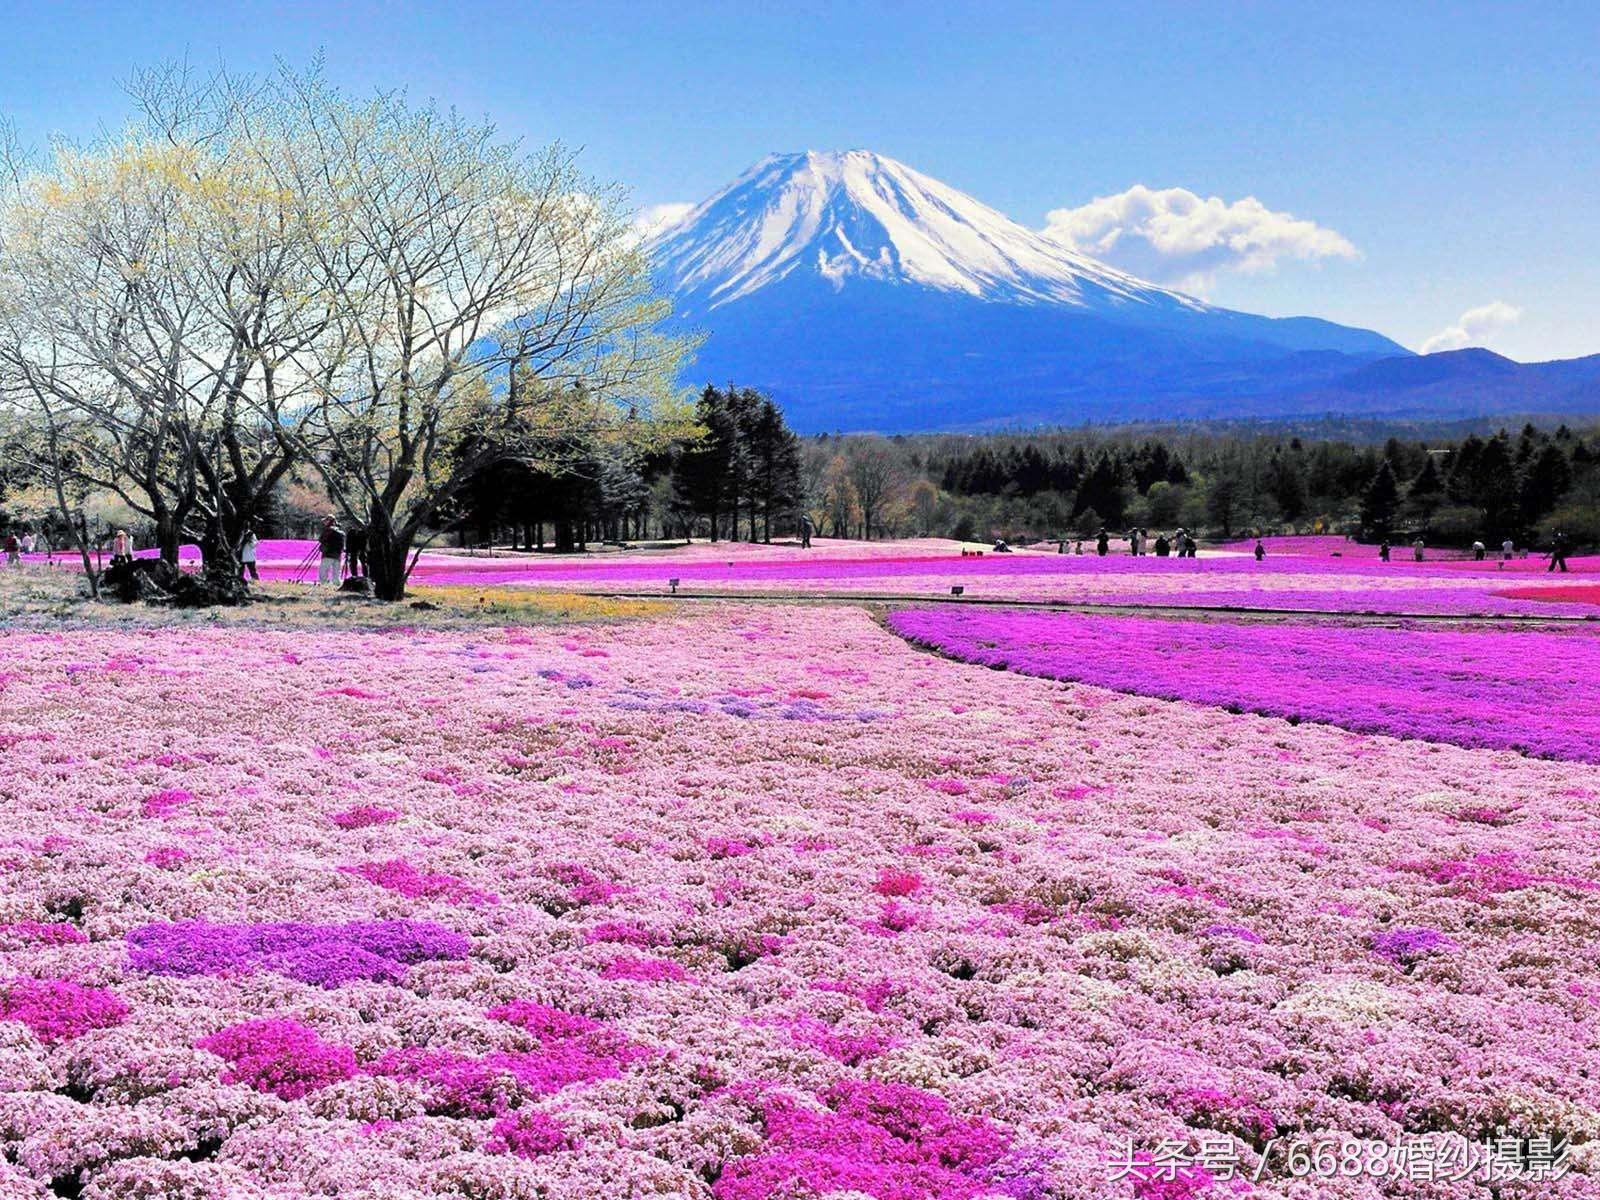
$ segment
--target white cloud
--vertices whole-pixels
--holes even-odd
[[[1495,302],[1468,310],[1459,317],[1455,324],[1444,329],[1423,343],[1420,349],[1423,354],[1460,349],[1471,346],[1483,346],[1492,335],[1519,320],[1522,315],[1522,309],[1502,301]]]
[[[1283,259],[1306,261],[1359,258],[1359,250],[1341,234],[1293,214],[1271,210],[1253,196],[1230,202],[1214,196],[1206,199],[1184,188],[1153,189],[1138,184],[1119,194],[1097,198],[1080,207],[1052,210],[1048,215],[1044,236],[1139,277],[1204,293],[1218,272],[1258,273],[1272,270]]]
[[[677,223],[695,207],[692,203],[674,202],[653,205],[642,208],[635,214],[633,225],[641,239],[646,239]]]

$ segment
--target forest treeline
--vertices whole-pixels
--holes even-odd
[[[1347,533],[1367,540],[1424,538],[1431,544],[1497,543],[1507,536],[1524,545],[1544,545],[1559,527],[1577,544],[1600,545],[1600,431],[1534,427],[1429,440],[1420,436],[1377,443],[1196,429],[1155,434],[1086,429],[1029,435],[796,436],[773,400],[748,387],[705,387],[684,436],[642,448],[628,439],[578,443],[564,454],[497,458],[472,474],[440,520],[437,535],[464,545],[567,551],[602,542],[699,539],[761,541],[795,537],[805,517],[820,536],[858,539],[932,536],[1017,542],[1093,536],[1097,531],[1186,529],[1217,540],[1264,533]],[[264,536],[308,536],[325,510],[328,498],[314,482],[290,475],[261,510]],[[0,520],[29,521],[0,491]]]
[[[803,514],[821,536],[849,538],[932,536],[1021,542],[1140,529],[1185,529],[1224,539],[1255,533],[1338,532],[1369,539],[1422,537],[1433,544],[1467,545],[1476,540],[1543,544],[1559,526],[1577,543],[1600,544],[1600,433],[1561,426],[1432,440],[1392,438],[1382,443],[1202,431],[1151,436],[1087,430],[1031,435],[795,436],[773,401],[750,389],[706,387],[694,410],[701,437],[625,463],[595,463],[579,475],[550,476],[507,467],[473,490],[456,526],[466,540],[570,549],[590,541],[689,537],[762,541],[796,535]]]

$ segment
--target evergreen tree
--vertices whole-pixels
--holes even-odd
[[[1421,468],[1410,484],[1408,495],[1414,498],[1429,497],[1442,498],[1444,491],[1444,483],[1440,475],[1435,456],[1430,454],[1425,459]]]
[[[1518,500],[1519,516],[1525,527],[1536,523],[1554,509],[1561,498],[1571,487],[1573,480],[1571,464],[1558,445],[1547,443],[1525,467],[1522,474]]]
[[[1461,443],[1452,456],[1445,491],[1449,499],[1459,504],[1477,504],[1477,465],[1486,443],[1476,435],[1471,435]]]
[[[761,512],[763,541],[770,543],[774,516],[782,519],[802,504],[800,441],[788,427],[779,408],[769,398],[760,397],[750,431],[749,459],[752,466],[751,476],[754,499]]]
[[[1083,480],[1074,499],[1073,515],[1077,516],[1092,508],[1113,526],[1120,525],[1124,518],[1127,500],[1127,487],[1121,465],[1110,450],[1101,452]]]
[[[1482,510],[1486,534],[1498,538],[1515,530],[1517,525],[1518,479],[1508,434],[1502,431],[1483,445],[1470,479],[1472,503]]]
[[[1243,477],[1236,464],[1227,464],[1209,480],[1206,497],[1206,511],[1208,519],[1219,529],[1224,538],[1231,538],[1244,504],[1246,487]]]
[[[701,436],[685,448],[674,465],[672,476],[675,504],[684,511],[707,519],[712,542],[719,539],[721,520],[737,497],[732,477],[737,443],[737,422],[722,391],[708,385],[696,403],[695,422],[703,428]]]
[[[1362,499],[1360,514],[1363,530],[1372,535],[1387,537],[1392,531],[1400,502],[1400,489],[1391,463],[1386,458],[1373,478]]]
[[[1275,453],[1269,465],[1267,487],[1285,519],[1291,522],[1297,521],[1306,513],[1307,505],[1303,470],[1300,463],[1288,454]]]

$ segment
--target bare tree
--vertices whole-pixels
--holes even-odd
[[[851,480],[848,463],[843,455],[835,455],[825,466],[819,495],[823,515],[831,524],[834,538],[848,538],[854,521],[860,510],[855,488]]]
[[[851,445],[848,456],[848,473],[860,511],[864,538],[869,541],[879,517],[900,479],[900,466],[897,455],[881,438],[866,438]]]
[[[379,597],[399,598],[416,555],[445,511],[476,473],[498,461],[517,460],[544,467],[603,441],[638,441],[663,436],[662,424],[640,419],[671,407],[686,343],[654,331],[669,306],[654,293],[619,191],[582,176],[571,153],[558,146],[531,155],[496,139],[494,128],[384,94],[359,104],[340,95],[317,76],[282,73],[274,83],[274,110],[290,153],[266,159],[316,247],[318,286],[332,301],[337,332],[317,370],[332,381],[295,427],[349,518],[368,524],[371,577]]]
[[[278,186],[283,161],[294,149],[275,121],[274,92],[260,81],[223,72],[197,79],[184,65],[169,65],[137,74],[129,85],[148,139],[190,159],[190,220],[181,232],[191,247],[185,283],[212,334],[206,361],[218,363],[209,420],[198,433],[193,453],[211,555],[225,556],[228,570],[247,529],[264,520],[273,493],[292,471],[308,440],[295,429],[300,411],[329,391],[339,361],[334,301],[321,281],[317,243],[301,219],[302,207]]]
[[[926,537],[930,535],[937,511],[938,501],[938,490],[932,482],[924,478],[916,481],[911,490],[910,503],[911,511],[916,520],[919,537]]]
[[[353,103],[311,73],[283,71],[263,81],[166,69],[138,76],[130,87],[142,117],[124,134],[85,151],[64,146],[43,168],[12,172],[0,221],[0,388],[10,403],[56,412],[61,455],[84,486],[113,492],[154,526],[163,555],[173,559],[184,536],[199,536],[209,564],[231,572],[238,539],[297,464],[320,473],[349,519],[370,524],[370,569],[378,595],[397,599],[419,551],[468,483],[486,467],[510,459],[545,468],[595,460],[596,447],[649,447],[676,427],[643,417],[680,411],[672,382],[689,345],[655,331],[668,306],[654,294],[619,191],[589,181],[560,146],[531,155],[495,138],[494,129],[387,95]]]
[[[330,327],[327,305],[307,268],[311,258],[282,196],[254,159],[236,152],[246,132],[242,99],[219,84],[210,87],[215,109],[203,124],[183,81],[150,79],[140,86],[148,122],[87,151],[62,146],[46,165],[14,175],[0,230],[0,368],[8,397],[49,421],[63,452],[57,456],[85,485],[115,494],[153,526],[162,555],[175,562],[183,538],[199,537],[210,567],[232,576],[232,551],[294,459],[288,414],[297,394],[327,383],[304,365],[324,361],[307,353]]]

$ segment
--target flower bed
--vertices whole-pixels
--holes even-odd
[[[468,590],[476,608],[510,618],[577,619],[608,615],[646,615],[628,608],[643,601],[591,598],[562,600],[562,593],[610,590],[667,594],[672,578],[687,592],[772,592],[800,595],[946,595],[957,585],[971,598],[1127,605],[1223,606],[1380,613],[1594,617],[1583,596],[1558,597],[1526,582],[1539,560],[1518,560],[1510,564],[1436,561],[1379,563],[1374,556],[1300,552],[1273,553],[1261,564],[1246,555],[1212,555],[1193,560],[1114,554],[1105,558],[1033,552],[963,556],[958,543],[923,539],[876,543],[819,541],[816,550],[722,542],[649,550],[607,551],[587,556],[476,555],[430,549],[421,556],[410,582],[417,595],[459,600]],[[305,583],[315,576],[305,565],[314,542],[262,542],[259,571],[264,581]],[[1335,539],[1282,539],[1289,545],[1353,545]],[[1600,569],[1591,562],[1574,560],[1577,571]]]
[[[0,830],[0,1193],[136,1198],[640,1196],[1091,1199],[1235,1193],[1195,1170],[1174,1189],[1110,1177],[1130,1138],[1144,1163],[1162,1143],[1222,1139],[1252,1173],[1268,1137],[1338,1130],[1389,1142],[1414,1133],[1600,1135],[1600,977],[1582,939],[1600,922],[1594,769],[1491,750],[1405,743],[983,669],[918,652],[856,610],[712,605],[666,620],[592,628],[361,632],[208,628],[10,632],[0,687],[6,823]],[[1255,1195],[1374,1196],[1371,1181],[1307,1192],[1276,1154]],[[1582,1152],[1559,1195],[1596,1195]],[[1437,1183],[1406,1194],[1466,1200],[1478,1185]]]
[[[1574,586],[1559,585],[1508,589],[1498,594],[1512,600],[1537,602],[1540,608],[1554,604],[1564,607],[1591,607],[1600,604],[1600,583]]]
[[[1198,702],[1292,719],[1322,721],[1360,732],[1510,750],[1600,764],[1600,714],[1593,702],[1595,680],[1600,678],[1600,638],[1589,631],[1401,629],[1306,623],[1242,623],[1040,612],[941,608],[904,610],[889,615],[889,627],[920,644],[963,659],[1032,675],[1086,682],[1140,694]]]

